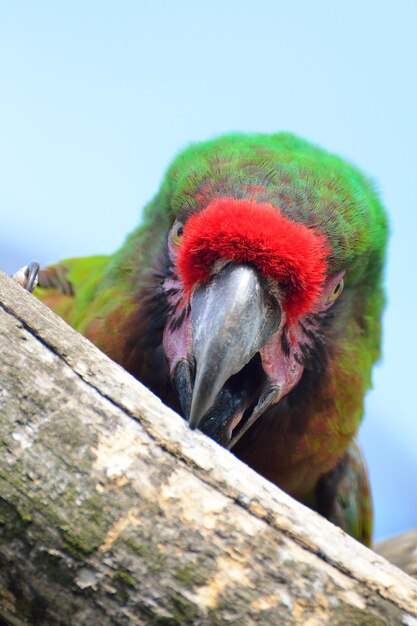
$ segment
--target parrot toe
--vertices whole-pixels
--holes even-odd
[[[16,272],[12,276],[13,279],[25,289],[31,293],[35,288],[38,282],[38,278],[40,267],[39,262],[33,261],[27,265],[21,268]]]

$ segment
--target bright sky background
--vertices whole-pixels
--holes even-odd
[[[113,252],[139,221],[142,207],[156,191],[165,168],[178,150],[192,141],[202,140],[229,131],[291,131],[351,160],[376,180],[391,217],[392,235],[387,276],[388,306],[385,317],[384,360],[374,373],[375,390],[368,395],[365,421],[360,434],[370,469],[376,509],[376,538],[381,538],[417,525],[417,428],[415,396],[417,344],[415,326],[417,300],[414,276],[417,266],[415,183],[417,174],[417,3],[412,0],[342,2],[299,0],[213,0],[206,2],[180,0],[104,1],[0,1],[0,267],[10,272],[35,257],[43,264],[70,256]]]

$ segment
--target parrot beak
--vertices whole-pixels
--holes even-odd
[[[193,342],[193,349],[196,365],[196,373],[192,393],[189,424],[192,429],[198,428],[224,445],[230,443],[232,430],[241,419],[247,408],[253,404],[255,395],[258,409],[260,402],[264,409],[267,396],[264,377],[258,352],[278,329],[282,312],[276,299],[269,293],[266,282],[252,266],[227,263],[209,283],[198,288],[193,295],[191,306]]]

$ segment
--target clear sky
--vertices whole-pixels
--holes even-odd
[[[392,234],[386,282],[389,303],[385,317],[384,359],[374,374],[375,389],[369,394],[361,437],[369,465],[376,504],[376,538],[417,526],[417,424],[414,391],[417,347],[415,324],[417,299],[414,278],[417,265],[415,186],[417,175],[417,3],[412,0],[383,1],[261,0],[214,0],[203,2],[180,0],[105,1],[3,0],[0,5],[0,267],[10,272],[35,257],[43,264],[70,256],[112,252],[139,221],[143,205],[155,194],[167,164],[182,146],[230,131],[291,131],[349,159],[374,178],[391,217]]]

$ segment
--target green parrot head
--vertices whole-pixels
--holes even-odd
[[[302,433],[308,422],[329,411],[339,425],[339,439],[351,437],[360,420],[365,390],[369,386],[371,365],[379,355],[380,319],[383,302],[381,280],[386,234],[386,217],[369,181],[350,164],[289,134],[271,135],[232,135],[190,147],[173,162],[157,196],[147,208],[144,226],[133,234],[118,261],[118,272],[126,261],[139,264],[134,273],[139,304],[126,326],[127,367],[186,417],[193,429],[197,427],[222,444],[235,449],[263,423],[274,420]],[[155,263],[155,272],[141,269]]]

